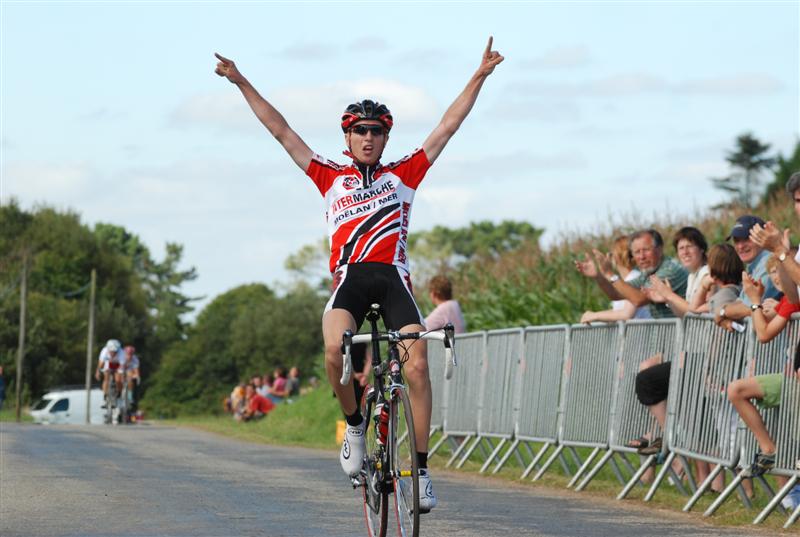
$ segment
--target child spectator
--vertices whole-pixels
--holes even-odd
[[[743,421],[753,433],[759,445],[759,451],[755,454],[753,463],[747,470],[748,475],[754,477],[760,476],[774,467],[776,448],[755,405],[765,409],[774,408],[780,404],[783,374],[777,373],[767,375],[751,376],[733,381],[728,388],[728,397]],[[764,293],[764,286],[761,282],[744,273],[744,290],[752,304],[752,324],[759,341],[764,344],[776,337],[787,325],[792,314],[800,311],[800,307],[796,294],[792,293],[791,301],[785,294],[780,300],[776,308],[776,316],[768,321],[763,311],[761,304]],[[770,263],[776,269],[769,272],[773,283],[778,290],[783,290],[778,272],[776,263]],[[781,486],[785,485],[787,478],[779,476],[777,478]],[[800,370],[795,371],[800,377]],[[796,363],[788,367],[794,368]]]
[[[294,365],[289,371],[289,375],[287,381],[287,390],[290,397],[296,397],[300,395],[300,376],[299,369]]]

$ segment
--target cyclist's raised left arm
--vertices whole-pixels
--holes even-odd
[[[460,126],[473,107],[484,82],[498,64],[505,59],[499,52],[490,50],[494,38],[490,37],[483,55],[481,64],[464,89],[447,110],[439,123],[422,145],[429,162],[433,163]]]

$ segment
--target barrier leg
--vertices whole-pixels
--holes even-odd
[[[479,473],[484,473],[492,463],[496,460],[499,453],[501,449],[507,441],[507,439],[501,439],[501,440],[486,460],[480,469]]]
[[[737,474],[733,481],[727,486],[719,496],[707,509],[704,513],[703,516],[707,517],[712,515],[726,500],[739,486],[744,478],[744,470]]]
[[[493,470],[492,474],[497,474],[502,467],[507,461],[510,457],[512,453],[516,453],[517,449],[520,444],[520,441],[515,439],[511,446],[509,448],[497,464]]]
[[[468,442],[473,436],[466,436],[454,452],[451,457],[446,464],[446,467],[449,467],[457,459],[461,452]]]
[[[684,512],[689,512],[700,498],[711,485],[718,475],[724,468],[720,465],[716,465],[714,468],[696,490],[694,494],[684,506],[683,509]]]
[[[526,467],[524,471],[520,477],[520,479],[525,479],[535,467],[546,452],[549,449],[550,445],[549,443],[545,443],[539,451],[534,457],[531,463]]]
[[[577,468],[581,467],[583,463],[574,446],[570,446],[567,452],[570,454],[576,467]]]
[[[616,457],[612,457],[610,460],[612,469],[620,484],[624,485],[627,482],[618,463]]]
[[[783,527],[785,529],[789,529],[800,517],[800,505],[798,505]]]
[[[687,458],[682,455],[678,455],[684,469],[684,476],[686,477],[689,488],[693,495],[697,490],[697,484],[691,471],[692,465]]]
[[[524,467],[526,466],[526,462],[519,449],[515,449],[513,452],[515,457],[516,458],[518,462],[520,467]]]
[[[614,453],[610,448],[580,483],[575,490],[579,491],[583,490],[609,460],[613,457]]]
[[[560,456],[564,448],[564,445],[559,445],[553,453],[548,459],[539,471],[533,477],[532,481],[536,481],[542,477],[542,476],[553,462]]]
[[[740,484],[737,491],[742,502],[748,510],[753,508],[752,501],[747,496],[743,486]]]
[[[572,467],[570,466],[564,453],[566,453],[562,452],[558,459],[564,473],[564,475],[572,477],[573,472]],[[579,463],[576,468],[580,466]]]
[[[651,500],[655,494],[656,490],[660,485],[671,468],[671,464],[675,457],[675,452],[670,452],[661,469],[658,473],[650,488],[644,498],[644,501],[647,502]]]
[[[455,468],[461,468],[472,453],[481,443],[482,439],[479,435],[475,439],[475,440],[471,446],[467,450],[457,464]]]
[[[584,463],[578,470],[567,485],[568,488],[572,488],[576,483],[580,477],[586,470],[590,465],[600,451],[600,448],[595,448],[590,455]]]
[[[618,501],[625,498],[641,479],[643,475],[653,463],[655,461],[656,455],[650,455],[640,466],[631,479],[619,494],[617,497]]]
[[[494,450],[494,445],[492,441],[488,438],[484,438],[483,441],[478,444],[479,449],[480,448],[482,455],[482,456],[485,461],[488,456],[489,458],[489,452],[486,448],[484,444],[487,443],[490,445],[490,449]]]
[[[627,455],[627,453],[623,452],[619,452],[617,453],[630,474],[632,475],[636,472],[636,468],[632,465]]]
[[[448,440],[448,435],[443,433],[442,437],[434,445],[429,451],[428,456],[432,457],[435,452],[444,444],[444,442]]]
[[[780,503],[779,503],[795,485],[799,479],[797,475],[793,475],[789,480],[784,487],[782,487],[779,491],[753,521],[753,524],[759,524],[763,522]]]

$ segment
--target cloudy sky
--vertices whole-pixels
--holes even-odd
[[[787,155],[800,134],[800,8],[798,2],[298,2],[2,2],[0,6],[0,144],[0,204],[15,198],[26,208],[41,204],[78,211],[86,223],[112,222],[138,234],[160,258],[168,241],[185,245],[185,264],[197,267],[200,277],[186,291],[211,297],[242,283],[289,281],[282,264],[288,255],[326,235],[322,199],[312,184],[254,118],[236,88],[213,74],[215,50],[235,60],[242,71],[316,152],[344,163],[339,117],[346,104],[366,96],[388,103],[396,120],[384,161],[396,160],[419,146],[475,70],[489,34],[505,59],[485,85],[473,112],[428,174],[417,195],[411,231],[441,225],[462,226],[476,220],[523,219],[546,229],[545,242],[565,232],[594,229],[623,214],[691,214],[723,199],[707,178],[727,174],[724,153],[745,130]]]

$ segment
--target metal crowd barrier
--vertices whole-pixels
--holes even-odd
[[[432,396],[432,403],[429,438],[439,431],[443,430],[444,420],[444,406],[446,399],[446,392],[450,384],[445,380],[445,357],[444,346],[440,344],[428,344],[427,349],[429,375],[431,384]]]
[[[522,359],[524,333],[522,329],[506,329],[487,332],[485,372],[481,390],[478,434],[478,438],[462,458],[462,465],[480,441],[487,443],[491,451],[480,471],[484,472],[492,462],[497,461],[497,455],[505,444],[513,438],[516,414],[519,402],[520,378],[519,371]],[[496,447],[491,439],[499,440]]]
[[[670,470],[672,462],[676,456],[701,460],[716,465],[683,509],[688,511],[693,504],[708,488],[719,473],[726,468],[733,468],[739,460],[737,437],[738,414],[727,399],[727,386],[731,381],[740,377],[743,367],[746,346],[748,339],[748,326],[742,331],[729,332],[715,324],[712,316],[687,315],[683,321],[683,341],[677,367],[672,367],[668,399],[668,412],[667,443],[670,452],[645,498],[649,502]],[[750,502],[741,490],[743,501]]]
[[[622,349],[616,372],[608,436],[608,449],[604,455],[578,486],[575,490],[583,490],[606,463],[616,455],[634,476],[629,485],[637,483],[646,469],[652,465],[653,457],[648,457],[639,464],[639,471],[635,471],[625,454],[637,452],[636,448],[627,446],[630,440],[641,437],[646,433],[651,440],[663,437],[663,431],[656,420],[638,400],[635,393],[636,378],[642,361],[659,355],[662,362],[671,362],[677,355],[681,337],[681,328],[680,319],[634,320],[623,324]]]
[[[775,468],[769,472],[789,479],[777,494],[762,477],[758,481],[772,499],[756,518],[753,523],[760,523],[777,507],[782,513],[786,514],[784,509],[780,506],[780,500],[798,483],[797,462],[800,458],[800,429],[795,435],[791,427],[800,417],[800,398],[792,397],[798,381],[791,373],[795,350],[800,339],[800,316],[795,315],[785,329],[769,342],[764,344],[758,342],[755,333],[751,331],[749,335],[750,343],[747,350],[747,367],[742,378],[776,373],[783,375],[782,398],[779,407],[767,409],[757,407],[762,417],[765,427],[775,442],[777,455]],[[741,467],[746,468],[753,461],[759,447],[754,435],[742,422],[739,428],[739,435],[741,446]],[[746,475],[743,469],[734,480],[720,495],[705,512],[706,517],[713,514],[731,494]]]
[[[525,469],[519,479],[525,479],[538,464],[549,448],[557,444],[560,399],[562,391],[563,369],[568,350],[569,332],[569,325],[550,326],[526,328],[524,334],[524,353],[519,371],[520,383],[518,411],[514,431],[514,441],[495,467],[493,473],[498,472],[512,454],[516,454],[520,446],[525,448],[532,460],[527,466],[520,457],[520,463]],[[531,449],[530,444],[535,442],[543,444],[535,455]]]
[[[485,456],[482,472],[497,460],[502,446],[513,441],[494,469],[496,473],[514,453],[524,467],[519,451],[523,446],[533,459],[520,478],[532,473],[551,446],[555,448],[533,478],[538,480],[557,458],[571,475],[564,453],[571,453],[577,467],[568,486],[573,487],[583,475],[578,490],[583,489],[608,461],[621,482],[625,482],[615,456],[634,474],[618,497],[622,499],[638,483],[645,470],[658,458],[663,465],[644,499],[649,501],[670,471],[677,485],[681,484],[671,467],[676,456],[682,460],[695,493],[683,510],[689,510],[721,471],[735,469],[741,459],[746,467],[756,447],[751,432],[738,427],[738,415],[726,396],[729,383],[744,375],[747,363],[753,363],[755,374],[778,370],[791,359],[800,336],[800,314],[774,342],[764,345],[757,342],[747,320],[744,331],[729,332],[716,326],[711,316],[688,315],[682,320],[631,321],[617,325],[558,325],[457,335],[459,365],[448,383],[438,365],[444,364],[434,347],[429,348],[434,401],[431,434],[441,425],[443,435],[430,454],[448,439],[456,448],[446,465],[462,465],[478,446]],[[788,477],[788,482],[776,495],[762,478],[761,483],[773,498],[753,523],[761,523],[800,479],[800,380],[784,365],[783,389],[780,408],[762,413],[779,452],[773,474]],[[665,432],[661,430],[635,395],[634,385],[640,362],[657,353],[672,362]],[[665,441],[662,453],[648,457],[636,471],[625,455],[637,451],[626,442],[649,431],[652,439],[663,433]],[[696,487],[691,479],[687,457],[716,465],[708,477]],[[752,507],[740,485],[740,475],[705,513],[710,515],[736,488],[747,506]],[[577,447],[595,448],[584,463],[577,454]],[[786,521],[787,528],[800,517],[799,506]],[[584,476],[600,451],[607,450],[602,459]],[[543,443],[541,450],[534,455],[529,443]],[[491,454],[483,447],[488,442]]]
[[[448,467],[456,460],[471,439],[477,438],[478,432],[478,417],[480,405],[479,396],[483,377],[481,373],[485,361],[486,339],[486,333],[456,334],[456,351],[458,359],[458,365],[454,369],[445,398],[444,406],[443,433],[442,437],[436,445],[430,450],[429,455],[437,450],[443,442],[449,439],[457,439],[458,445],[447,464]]]
[[[612,396],[614,367],[619,354],[621,339],[621,328],[616,325],[593,326],[575,325],[570,328],[569,355],[564,366],[565,388],[560,411],[562,416],[559,428],[559,445],[532,479],[538,480],[566,447],[570,449],[579,466],[567,487],[572,487],[586,470],[600,451],[607,447],[609,420]],[[585,462],[581,462],[575,447],[590,447],[595,448]]]

